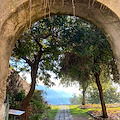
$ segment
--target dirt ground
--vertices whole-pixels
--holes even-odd
[[[73,118],[76,120],[95,120],[95,119],[89,116],[90,117],[88,117],[77,116]]]

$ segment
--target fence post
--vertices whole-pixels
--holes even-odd
[[[7,93],[7,103],[5,105],[5,111],[4,120],[8,120],[9,113],[8,115],[9,109],[9,95]]]

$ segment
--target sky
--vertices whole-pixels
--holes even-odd
[[[64,86],[60,84],[60,80],[58,80],[54,79],[55,75],[56,74],[51,73],[51,81],[55,83],[55,84],[57,84],[52,87],[51,88],[55,90],[59,90],[64,91],[67,93],[72,93],[77,95],[81,94],[80,90],[79,89],[79,85],[77,84],[78,85],[74,85],[71,87],[62,87]],[[23,76],[24,76],[27,82],[30,83],[31,83],[31,78],[30,73],[26,72],[20,72],[19,74],[24,80]],[[45,85],[41,82],[39,82],[38,85],[43,85],[43,86]],[[10,64],[16,64],[14,62],[10,60]],[[19,68],[19,63],[17,64],[18,66]]]
[[[52,87],[51,88],[51,89],[65,91],[66,93],[70,93],[78,95],[80,94],[79,85],[77,84],[78,85],[74,85],[71,87],[62,87],[64,86],[60,84],[60,79],[57,79],[57,80],[53,77],[55,77],[55,74],[50,75],[52,76],[51,79],[51,81],[55,83],[55,84],[57,84]],[[29,83],[31,83],[31,77],[29,73],[24,73],[26,74],[22,73],[23,72],[19,73],[22,78],[23,74],[24,74],[25,78],[26,76],[26,81]],[[38,85],[43,85],[43,86],[45,85],[41,82],[39,82]]]

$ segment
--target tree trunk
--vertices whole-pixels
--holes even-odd
[[[99,92],[100,99],[102,108],[103,116],[103,118],[108,118],[107,112],[106,109],[105,102],[103,97],[102,86],[101,85],[99,75],[100,77],[99,73],[95,73],[94,75],[96,80],[96,82]]]
[[[85,95],[86,89],[87,88],[83,87],[83,91],[82,94],[83,92],[82,104],[83,105],[85,105]]]
[[[22,110],[26,111],[24,112],[26,113],[21,116],[21,120],[29,120],[28,115],[28,109],[27,109],[31,98],[34,92],[36,83],[36,78],[38,67],[37,68],[35,67],[31,67],[31,81],[32,79],[30,90],[28,94],[24,100],[23,99],[22,106]]]

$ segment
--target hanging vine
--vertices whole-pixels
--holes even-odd
[[[62,6],[64,6],[64,0],[62,0]]]
[[[7,13],[10,8],[11,13],[12,12],[16,12],[16,8],[21,5],[20,9],[19,7],[20,11],[23,9],[22,6],[23,0],[19,0],[16,2],[15,2],[16,0],[12,0],[8,3],[10,3],[9,9],[8,7],[5,11],[3,7],[7,5],[5,3],[7,2],[4,2],[1,0],[0,1],[1,6],[0,11],[2,15],[2,17],[0,19],[0,27],[1,29],[1,25],[4,18],[8,15]],[[40,9],[43,10],[44,10],[43,17],[44,15],[44,19],[48,13],[49,17],[51,16],[51,7],[55,5],[59,0],[41,0],[39,4],[40,5]],[[33,5],[32,0],[28,0],[28,4],[29,4],[28,8],[29,12],[29,20],[30,18],[29,28],[30,28],[32,20],[32,3]],[[95,4],[97,0],[85,0],[83,1],[88,2],[88,8],[93,7]],[[74,17],[75,15],[76,10],[75,7],[75,0],[71,0],[73,15]],[[107,7],[101,3],[100,8],[100,10],[105,10]],[[65,0],[61,0],[62,7],[66,6],[65,5],[66,0],[65,2]],[[27,11],[26,9],[26,14],[24,18],[25,18],[25,25],[26,23],[26,19]],[[117,0],[116,0],[114,4],[116,4]],[[24,8],[24,5],[23,6]]]
[[[88,4],[88,8],[90,8],[91,0],[89,0]]]
[[[92,5],[93,7],[94,5],[96,1],[97,0],[93,0]]]
[[[31,26],[31,3],[32,5],[31,0],[29,0],[29,6],[30,18],[30,22],[29,29]]]
[[[55,0],[53,0],[53,7],[55,4]]]
[[[75,5],[74,0],[72,0],[72,4],[73,10],[73,16],[75,16]]]

